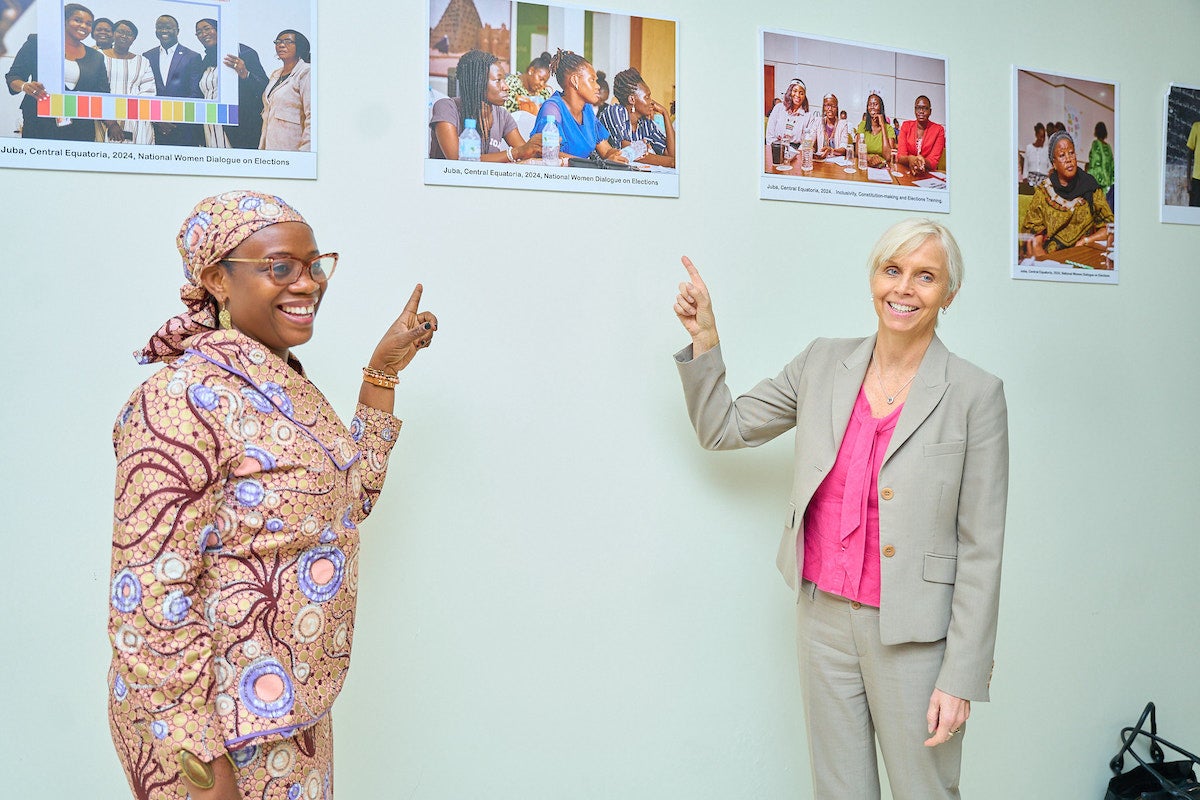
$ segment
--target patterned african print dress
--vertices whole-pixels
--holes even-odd
[[[194,336],[186,353],[142,384],[120,413],[113,435],[117,461],[109,631],[115,654],[109,674],[111,734],[136,798],[183,798],[186,793],[178,776],[180,752],[186,750],[207,761],[228,752],[236,767],[243,798],[328,798],[332,796],[332,739],[329,713],[349,667],[357,585],[359,524],[368,515],[384,481],[388,457],[401,425],[394,416],[360,404],[348,430],[294,360],[287,365],[262,345],[233,329]]]

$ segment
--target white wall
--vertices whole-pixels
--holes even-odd
[[[694,444],[670,354],[687,340],[671,314],[681,252],[692,254],[711,286],[735,388],[772,374],[813,337],[868,334],[874,326],[862,264],[871,241],[902,213],[756,200],[761,158],[759,25],[843,36],[845,15],[812,14],[805,5],[746,0],[732,14],[725,5],[652,0],[625,11],[680,20],[679,104],[697,120],[680,139],[681,198],[669,200],[421,186],[427,55],[421,8],[408,26],[391,5],[372,1],[357,15],[321,0],[320,40],[343,45],[321,61],[320,181],[253,181],[294,201],[343,261],[313,342],[299,351],[311,375],[344,414],[352,410],[360,366],[417,279],[442,323],[435,345],[403,377],[397,405],[406,422],[382,503],[365,528],[354,670],[336,709],[340,799],[810,798],[793,643],[793,604],[772,563],[790,483],[790,440],[742,453],[709,454]],[[1198,465],[1196,263],[1199,228],[1157,223],[1162,98],[1170,81],[1198,82],[1200,7],[1190,0],[1160,0],[1155,15],[1171,25],[1140,25],[1139,9],[1111,0],[1093,4],[1087,42],[1121,41],[1122,135],[1147,146],[1122,149],[1121,286],[1087,286],[1009,280],[1012,63],[1106,77],[1095,47],[1065,47],[1053,26],[1029,26],[1045,4],[1020,0],[980,12],[974,5],[937,1],[917,26],[877,25],[872,40],[890,47],[937,49],[949,58],[952,130],[973,131],[971,151],[956,159],[952,225],[968,260],[966,286],[940,331],[950,348],[1005,378],[1011,417],[1012,477],[1002,614],[992,703],[974,707],[962,779],[971,800],[1100,796],[1120,725],[1131,723],[1147,698],[1158,700],[1163,732],[1200,749],[1200,696],[1195,687]],[[150,373],[128,355],[178,306],[175,229],[197,198],[250,181],[4,170],[0,175],[0,215],[4,257],[2,487],[7,551],[2,610],[0,770],[8,797],[127,797],[105,723],[106,618],[112,478],[110,423],[130,391]],[[395,79],[391,103],[365,104],[360,91],[384,65]],[[863,19],[885,19],[895,4],[862,0]]]

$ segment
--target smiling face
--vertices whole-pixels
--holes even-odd
[[[92,33],[94,41],[97,47],[102,50],[112,48],[114,41],[114,32],[111,23],[103,21],[94,24]]]
[[[823,117],[827,123],[833,123],[838,119],[839,109],[838,100],[836,96],[831,95],[823,99],[822,105]]]
[[[81,43],[92,34],[93,16],[87,12],[82,10],[75,10],[65,21],[65,32],[68,44],[75,43]]]
[[[1064,182],[1071,180],[1076,174],[1078,170],[1075,151],[1073,143],[1068,138],[1061,138],[1056,142],[1052,156],[1052,165],[1060,180]]]
[[[870,286],[881,334],[886,330],[894,334],[915,338],[931,336],[936,325],[938,311],[954,299],[949,290],[949,271],[941,244],[935,237],[929,236],[911,253],[885,261],[871,277]]]
[[[786,95],[786,104],[789,109],[793,109],[801,108],[806,98],[806,91],[804,87],[799,84],[793,84],[788,89]]]
[[[869,116],[873,119],[881,113],[882,107],[882,100],[876,95],[873,94],[869,96],[867,104],[867,109]]]
[[[504,72],[498,63],[493,63],[488,70],[485,88],[487,102],[493,105],[502,105],[508,98],[509,94]]]
[[[916,99],[914,106],[914,116],[918,123],[923,125],[929,120],[932,108],[930,100],[922,95]]]
[[[225,298],[233,326],[261,343],[286,360],[289,348],[302,344],[312,338],[315,315],[328,283],[313,280],[310,269],[304,269],[293,283],[284,287],[274,284],[269,276],[270,264],[238,262],[206,268],[204,285],[218,299]],[[306,260],[319,254],[311,227],[301,222],[284,222],[268,226],[254,233],[226,255],[231,258],[257,258],[293,257]]]
[[[177,44],[179,31],[178,23],[171,16],[161,16],[156,20],[155,27],[155,37],[165,49],[169,49]]]
[[[127,55],[136,38],[137,34],[126,24],[118,24],[114,29],[113,51],[122,56]]]
[[[195,31],[196,37],[207,50],[217,46],[218,36],[218,31],[211,23],[205,20],[202,20],[196,23]]]

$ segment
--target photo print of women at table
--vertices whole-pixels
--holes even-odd
[[[783,95],[782,102],[774,105],[767,120],[766,129],[766,139],[767,143],[784,142],[798,147],[807,135],[812,135],[817,116],[810,111],[806,84],[797,76],[788,85]]]
[[[1020,279],[1096,283],[1118,283],[1117,197],[1106,197],[1106,185],[1114,186],[1120,181],[1115,156],[1119,149],[1118,85],[1088,78],[1040,72],[1014,67],[1013,77],[1016,107],[1011,129],[1017,146],[1012,153],[1015,174],[1023,168],[1028,179],[1041,170],[1040,150],[1045,149],[1047,174],[1031,186],[1027,179],[1013,182],[1014,215],[1009,230],[1013,232],[1012,277]],[[1026,147],[1022,140],[1031,129],[1036,135],[1032,146]],[[1096,133],[1100,147],[1089,147],[1092,133]],[[1036,147],[1042,136],[1042,127],[1045,133],[1043,148]]]
[[[932,170],[941,169],[940,163],[946,148],[945,130],[941,125],[931,120],[932,104],[927,96],[919,95],[914,102],[914,119],[903,122],[900,127],[898,138],[899,152],[898,156],[914,173],[926,173]]]
[[[423,95],[426,107],[426,137],[422,151],[425,184],[655,196],[678,196],[678,174],[675,160],[676,22],[580,8],[503,0],[429,0],[428,70]],[[491,165],[467,170],[447,163],[459,158],[459,142],[467,120],[473,118],[482,141],[481,160]],[[599,170],[644,173],[637,177],[602,175]],[[545,131],[551,120],[558,139],[557,150]]]
[[[624,148],[635,142],[644,142],[647,150],[633,160],[642,163],[671,167],[675,167],[675,133],[668,109],[653,99],[650,88],[636,69],[630,68],[617,74],[612,82],[615,102],[607,106],[600,112],[599,121],[609,133],[609,142],[613,147]],[[657,121],[662,119],[662,128]]]
[[[886,111],[883,100],[877,93],[871,93],[868,97],[865,118],[855,127],[855,133],[859,135],[866,146],[868,167],[884,167],[888,162],[892,148],[896,146],[896,133],[891,123],[887,121]]]
[[[259,149],[281,151],[306,151],[311,149],[311,46],[307,36],[293,29],[279,31],[274,41],[276,55],[283,64],[269,76],[268,85],[263,94],[262,128]]]
[[[1040,260],[1053,252],[1082,245],[1104,248],[1111,244],[1111,235],[1106,226],[1116,220],[1104,195],[1104,191],[1094,177],[1079,167],[1073,138],[1066,131],[1058,131],[1051,137],[1048,146],[1051,156],[1051,174],[1035,188],[1035,194],[1022,223],[1021,230],[1030,236],[1026,242],[1026,255]]]
[[[45,84],[38,80],[38,34],[30,34],[17,53],[5,77],[5,82],[11,95],[21,94],[22,138],[79,141],[96,141],[96,121],[89,119],[38,117],[38,100],[51,94]],[[75,2],[63,6],[64,42],[63,82],[67,90],[75,92],[109,93],[110,87],[104,56],[97,50],[83,43],[91,36],[94,14],[86,7]],[[124,141],[124,131],[116,121],[102,121],[101,125],[110,141]]]
[[[762,113],[767,117],[759,197],[772,200],[948,212],[950,208],[947,172],[935,169],[944,147],[945,129],[930,120],[930,110],[945,107],[948,94],[945,57],[778,31],[762,32]],[[890,110],[914,107],[917,119],[896,124]],[[901,158],[900,129],[910,131],[909,155],[924,157]],[[857,183],[863,191],[834,188],[830,183]]]
[[[534,123],[533,134],[541,133],[549,119],[553,118],[561,136],[560,152],[565,156],[587,159],[594,152],[602,159],[623,163],[627,160],[618,148],[612,147],[608,140],[608,133],[595,117],[594,106],[599,97],[595,69],[585,58],[572,51],[558,49],[551,61],[551,67],[560,89],[542,104]]]
[[[459,158],[460,137],[466,126],[466,119],[476,120],[476,128],[481,140],[481,161],[511,162],[541,156],[541,136],[535,133],[528,142],[522,136],[512,115],[503,105],[508,97],[508,84],[498,58],[493,54],[474,49],[463,55],[457,66],[457,96],[442,98],[435,102],[431,115],[430,158],[455,160]]]

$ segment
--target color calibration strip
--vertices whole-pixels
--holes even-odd
[[[155,98],[126,98],[122,97],[53,94],[38,101],[38,115],[42,117],[148,121],[238,125],[238,106],[210,102],[186,100],[167,100]]]

